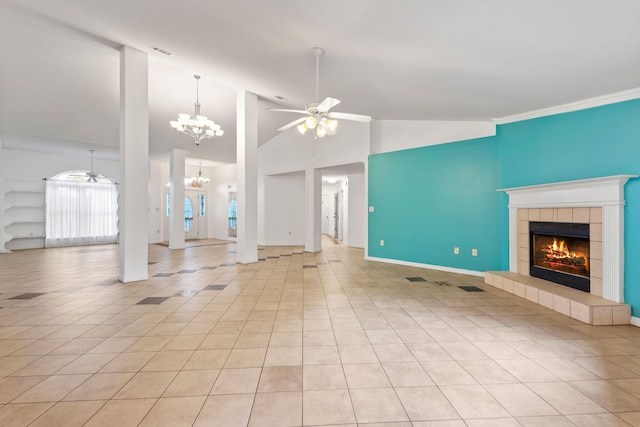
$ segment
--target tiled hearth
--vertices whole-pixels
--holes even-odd
[[[631,310],[630,305],[606,300],[598,296],[536,278],[527,275],[502,271],[485,272],[485,283],[553,310],[557,312],[591,325],[613,325],[630,324]]]

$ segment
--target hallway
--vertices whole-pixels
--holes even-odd
[[[324,235],[322,253],[303,253],[303,247],[261,247],[257,264],[235,265],[235,244],[216,241],[173,251],[160,245],[149,245],[149,281],[124,284],[117,281],[118,246],[112,245],[29,250],[0,255],[0,426],[103,426],[112,425],[223,426],[379,425],[397,426],[599,426],[640,425],[640,329],[630,326],[589,326],[482,283],[482,278],[363,260],[363,250],[350,248]]]

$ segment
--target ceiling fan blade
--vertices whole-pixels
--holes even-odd
[[[300,110],[284,109],[267,109],[267,111],[287,112],[289,112],[303,114],[308,114],[308,112],[304,110]]]
[[[348,113],[334,112],[329,112],[328,116],[335,119],[340,119],[357,121],[362,122],[368,123],[373,119],[369,116],[361,115]]]
[[[337,99],[329,97],[327,97],[316,107],[318,111],[323,112],[327,112],[332,108],[340,103],[341,101]]]
[[[303,122],[308,118],[306,117],[302,117],[278,129],[278,131],[283,131],[299,124]]]

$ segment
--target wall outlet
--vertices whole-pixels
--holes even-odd
[[[369,212],[374,212],[374,206],[369,206]]]
[[[478,253],[477,249],[473,248],[475,249],[472,249],[472,256],[477,256],[478,254]]]
[[[459,247],[454,247],[453,253],[456,255],[457,255],[461,252],[460,251]]]
[[[384,240],[380,240],[380,246],[384,246],[385,243]]]

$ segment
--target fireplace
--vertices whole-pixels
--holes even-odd
[[[539,222],[529,221],[529,237],[530,275],[590,293],[590,240],[589,224],[553,222]]]

